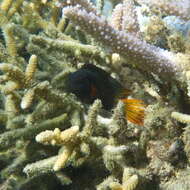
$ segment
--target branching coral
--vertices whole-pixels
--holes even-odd
[[[78,132],[79,134],[79,128],[78,126],[74,126],[62,132],[57,128],[52,132],[53,131],[47,131],[43,132],[36,136],[36,141],[45,144],[60,145],[64,146],[63,150],[58,157],[53,167],[54,171],[57,171],[64,167],[67,161],[71,155],[73,151],[73,149],[75,145],[78,140],[77,137]]]
[[[139,31],[140,33],[140,31],[137,19],[137,15],[136,11],[134,7],[135,7],[134,2],[131,0],[127,1],[127,0],[121,4],[121,3],[116,6],[113,12],[111,21],[111,25],[117,30],[126,31],[131,33],[132,34],[137,35],[135,36],[140,37]]]
[[[134,174],[132,174],[129,168],[124,168],[123,176],[122,181],[122,185],[118,183],[114,182],[113,181],[110,185],[110,188],[113,190],[132,190],[136,189],[136,187],[138,183],[138,175]]]
[[[181,73],[183,66],[179,61],[176,55],[170,52],[161,49],[156,47],[149,44],[144,41],[142,41],[134,36],[132,34],[118,31],[113,28],[107,23],[105,19],[99,17],[92,13],[88,13],[85,9],[81,9],[76,6],[74,7],[67,7],[63,9],[63,13],[67,16],[72,19],[73,22],[81,27],[81,28],[105,45],[111,48],[113,52],[116,52],[126,57],[128,63],[134,64],[142,70],[148,70],[154,73],[165,76],[171,75],[171,77],[176,77],[176,80],[179,76],[178,73]]]
[[[167,14],[175,15],[179,16],[183,19],[188,20],[190,19],[189,14],[190,9],[190,5],[189,0],[180,0],[182,1],[174,0],[168,0],[170,1],[164,0],[153,1],[149,0],[137,0],[137,2],[141,4],[145,4],[151,7],[154,7],[159,8]]]
[[[182,182],[182,177],[177,177],[176,173],[184,174],[188,167],[190,158],[189,143],[189,117],[188,113],[189,103],[189,65],[190,61],[188,36],[189,30],[189,1],[161,0],[157,1],[141,0],[98,0],[94,1],[82,0],[53,1],[41,0],[2,0],[0,6],[0,91],[0,158],[1,163],[0,188],[13,190],[17,189],[22,190],[41,189],[45,190],[60,189],[96,189],[100,190],[115,189],[123,190],[170,189]],[[78,101],[76,97],[66,91],[65,86],[68,74],[80,68],[85,63],[93,64],[103,69],[121,83],[123,87],[129,89],[133,98],[142,99],[147,105],[144,127],[140,127],[126,121],[125,105],[120,101],[116,100],[114,109],[109,111],[102,110],[100,100],[96,100],[90,107]],[[173,19],[181,18],[186,20],[186,24],[180,19],[180,28],[174,24],[172,30],[168,24],[169,15],[175,15]]]
[[[34,138],[35,135],[40,132],[44,130],[50,128],[48,129],[54,128],[57,124],[57,126],[61,126],[63,124],[67,121],[67,116],[68,115],[64,114],[60,116],[51,120],[48,120],[41,123],[36,126],[36,128],[35,128],[31,125],[27,127],[19,129],[12,130],[4,133],[0,136],[0,141],[1,143],[0,148],[2,149],[10,146],[14,144],[16,140],[21,138],[25,139],[29,139]]]
[[[5,63],[0,65],[0,70],[4,71],[6,74],[6,79],[8,82],[9,83],[5,85],[2,90],[4,91],[4,93],[8,94],[14,91],[15,90],[23,88],[28,86],[31,85],[32,81],[34,77],[34,74],[36,70],[37,64],[37,59],[36,55],[32,55],[26,68],[26,69],[25,73],[20,70],[19,67],[15,66],[11,64],[5,64]],[[11,80],[11,84],[10,82]]]
[[[190,123],[190,116],[188,114],[184,114],[177,112],[172,112],[171,117],[172,117],[178,121],[184,123]]]
[[[58,128],[55,128],[54,131],[47,130],[41,133],[36,136],[36,141],[47,145],[48,144],[62,146],[62,147],[58,156],[53,166],[53,171],[58,171],[65,167],[66,164],[70,158],[78,152],[83,151],[83,147],[86,145],[84,144],[89,142],[89,138],[93,133],[93,128],[97,125],[93,122],[96,122],[97,112],[100,108],[101,104],[99,100],[97,100],[90,109],[88,117],[86,124],[83,129],[83,131],[79,132],[79,128],[78,126],[74,126],[61,132]],[[31,167],[27,166],[25,170],[25,171],[30,173],[30,170],[34,171],[31,169],[26,169]],[[30,166],[33,167],[33,165]],[[46,166],[45,169],[47,168]]]

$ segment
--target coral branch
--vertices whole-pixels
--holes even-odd
[[[46,144],[59,145],[68,144],[74,142],[77,134],[78,134],[79,130],[79,128],[78,126],[74,126],[61,132],[57,127],[54,131],[47,130],[41,133],[36,136],[36,141],[41,143]]]
[[[157,74],[163,77],[167,80],[175,77],[177,79],[178,74],[181,72],[182,68],[178,63],[174,54],[168,51],[166,51],[140,40],[134,36],[130,34],[126,34],[123,32],[118,31],[113,28],[102,18],[97,16],[92,13],[87,13],[84,9],[82,10],[76,7],[68,7],[64,9],[65,15],[69,17],[75,24],[80,26],[84,30],[98,41],[112,49],[112,51],[120,54],[125,57],[126,57],[127,63],[135,65],[142,70],[152,72]]]
[[[42,160],[38,161],[34,163],[26,165],[23,170],[23,172],[27,174],[28,177],[37,176],[41,174],[50,173],[48,172],[53,172],[53,168],[52,170],[54,164],[58,157],[59,156],[55,156]]]
[[[189,124],[190,122],[190,115],[177,112],[172,112],[171,115],[171,117],[182,123],[184,123]]]
[[[4,64],[0,64],[0,70],[2,70],[2,71],[7,73],[7,78],[8,76],[9,80],[11,80],[18,83],[18,82],[23,83],[25,82],[23,82],[24,80],[24,73],[16,66],[14,66],[11,64],[2,63]]]
[[[29,62],[26,68],[25,73],[25,77],[26,83],[30,83],[34,77],[35,71],[36,73],[37,65],[37,57],[36,55],[32,55],[29,60]]]
[[[54,172],[55,171],[58,171],[63,168],[64,168],[73,151],[74,147],[72,146],[65,146],[63,152],[59,154],[57,159],[53,167]]]
[[[189,20],[190,18],[190,13],[189,15],[190,9],[190,4],[189,0],[155,0],[157,1],[149,0],[137,0],[137,2],[141,4],[145,4],[152,8],[154,7],[158,7],[159,8],[167,14],[171,15],[175,15],[180,17],[185,20]]]
[[[77,6],[81,8],[85,8],[88,12],[94,12],[92,13],[97,14],[96,7],[89,1],[91,0],[76,0],[78,1],[74,0],[67,0],[63,2],[62,1],[60,5],[57,5],[62,7],[69,6]]]
[[[88,117],[85,125],[83,129],[83,131],[81,135],[81,137],[85,139],[92,135],[95,127],[97,124],[97,116],[99,111],[102,106],[101,102],[100,100],[96,100],[90,108],[88,113]]]
[[[139,182],[138,175],[135,174],[131,172],[131,168],[124,168],[122,183],[122,186],[120,183],[116,182],[111,182],[109,186],[110,186],[111,190],[135,190],[137,185],[138,185]]]
[[[135,8],[134,1],[132,0],[124,0],[123,3],[118,4],[113,11],[112,15],[111,24],[116,30],[118,30],[126,32],[126,31],[138,37],[140,37],[139,30],[140,32],[139,25],[137,20],[137,16]]]
[[[73,40],[72,41],[66,40],[53,40],[46,37],[47,38],[44,38],[40,36],[32,36],[31,39],[32,43],[34,43],[36,45],[45,46],[49,45],[51,47],[56,49],[60,51],[63,51],[71,53],[74,55],[78,54],[79,57],[79,55],[94,56],[92,57],[100,56],[101,52],[96,46],[89,45],[85,45]]]
[[[9,9],[13,1],[14,0],[3,0],[0,7],[3,12],[4,10],[5,14]]]
[[[112,14],[111,23],[110,23],[113,28],[117,30],[122,30],[122,25],[123,9],[123,5],[124,4],[120,3],[116,5],[114,9]]]
[[[35,137],[36,135],[42,131],[55,128],[56,127],[60,127],[64,128],[67,121],[67,116],[68,115],[64,114],[60,116],[52,119],[47,120],[41,123],[36,125],[35,127],[33,126],[32,125],[25,128],[12,130],[4,133],[0,135],[0,149],[3,149],[8,147],[14,144],[16,140],[21,138],[26,139],[31,139]]]

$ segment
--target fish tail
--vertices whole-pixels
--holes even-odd
[[[143,102],[143,101],[136,99],[130,99],[124,98],[126,99],[121,99],[121,101],[125,103],[125,107],[126,115],[127,120],[133,123],[138,125],[142,125],[144,124],[145,110],[146,105]]]

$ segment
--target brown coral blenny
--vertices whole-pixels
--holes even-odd
[[[100,99],[102,101],[103,107],[106,110],[111,110],[118,101],[119,100],[120,100],[125,104],[126,116],[127,120],[135,124],[142,125],[143,125],[145,104],[140,100],[134,99],[129,99],[125,96],[129,95],[130,91],[122,87],[122,86],[118,81],[113,78],[105,71],[100,68],[95,66],[91,64],[85,64],[84,66],[75,72],[69,74],[67,79],[66,86],[66,90],[69,92],[73,93],[83,102],[88,104],[92,104],[93,103],[95,99]]]

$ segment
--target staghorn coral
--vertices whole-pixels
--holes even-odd
[[[182,19],[189,20],[189,13],[190,7],[189,0],[180,0],[182,1],[175,0],[171,0],[167,1],[163,0],[154,1],[148,0],[137,0],[137,2],[141,4],[145,4],[151,7],[154,7],[159,8],[167,14],[175,15],[181,17]]]
[[[164,74],[173,75],[170,77],[179,77],[178,73],[182,74],[182,70],[186,69],[184,65],[188,63],[188,60],[183,62],[179,61],[178,54],[174,54],[168,51],[164,51],[161,49],[151,45],[139,39],[131,33],[120,32],[120,31],[114,29],[103,17],[99,17],[92,13],[89,14],[85,9],[81,9],[80,7],[75,6],[73,7],[67,7],[63,9],[63,14],[71,18],[73,22],[78,25],[84,30],[95,38],[102,43],[110,48],[111,48],[112,52],[116,52],[122,55],[122,56],[126,57],[128,64],[131,63],[135,64],[137,68],[149,70],[154,73],[159,74],[160,77],[164,72]],[[185,77],[180,76],[183,78]]]
[[[45,131],[36,136],[36,141],[45,144],[60,145],[64,146],[64,150],[60,154],[57,159],[53,167],[53,171],[57,171],[61,169],[65,166],[65,164],[71,155],[73,151],[73,148],[78,140],[77,137],[78,132],[79,134],[79,128],[78,126],[74,126],[62,132],[57,128],[55,128],[53,132],[51,131]]]
[[[20,68],[11,64],[1,64],[0,66],[0,70],[5,72],[6,73],[6,77],[4,81],[4,82],[8,81],[8,84],[5,84],[5,86],[2,86],[2,92],[3,90],[5,94],[9,94],[15,90],[19,89],[24,88],[31,85],[33,79],[37,64],[37,59],[36,55],[32,55],[29,60],[29,62],[26,68],[25,73],[24,73],[19,69]],[[12,83],[9,82],[11,81]]]
[[[190,61],[189,54],[189,0],[180,1],[166,0],[167,1],[125,0],[121,1],[103,0],[90,1],[86,0],[54,0],[50,1],[42,0],[0,0],[0,7],[0,102],[0,189],[7,190],[24,190],[39,189],[47,190],[60,189],[81,190],[88,189],[92,190],[125,189],[144,190],[161,189],[165,190],[177,188],[188,189],[190,183],[184,183],[184,177],[188,182],[189,152],[189,65]],[[77,70],[85,63],[94,64],[108,72],[126,88],[131,90],[130,96],[143,100],[147,105],[146,116],[143,128],[126,121],[124,106],[120,100],[114,109],[108,113],[101,109],[101,102],[97,99],[92,106],[83,104],[72,94],[68,94],[65,89],[65,81],[69,73]],[[185,22],[179,19],[180,27],[174,22],[177,17],[187,20]],[[169,15],[176,15],[171,18]]]
[[[53,171],[58,171],[65,167],[66,164],[70,158],[74,154],[76,157],[77,152],[83,151],[84,146],[86,146],[87,150],[89,151],[87,147],[88,147],[87,143],[86,145],[84,144],[89,142],[88,138],[91,137],[92,133],[93,133],[93,129],[96,125],[95,123],[98,111],[100,109],[101,103],[99,100],[96,100],[89,111],[88,118],[85,125],[83,129],[83,131],[79,132],[79,126],[73,126],[68,129],[61,131],[57,128],[54,129],[54,131],[47,130],[43,132],[42,132],[36,136],[36,141],[42,143],[46,145],[50,144],[54,146],[55,145],[62,146],[62,147],[58,156],[53,166]],[[28,175],[30,174],[30,170],[34,171],[33,166],[32,164],[30,169],[30,166],[26,166],[26,169],[24,169]],[[82,160],[82,158],[79,158],[80,159]],[[87,154],[88,157],[88,152]],[[55,159],[50,159],[53,160]],[[47,168],[46,166],[45,169]]]
[[[190,116],[188,114],[184,114],[177,112],[172,112],[171,117],[172,117],[178,121],[184,123],[188,123],[186,124],[190,123]]]
[[[110,188],[113,190],[134,190],[136,187],[138,183],[138,176],[136,174],[132,174],[132,173],[129,168],[124,168],[122,181],[122,185],[118,184],[120,183],[113,182],[110,184]]]
[[[140,33],[139,26],[137,20],[137,14],[135,8],[134,8],[135,6],[133,1],[124,1],[124,2],[117,5],[113,11],[112,17],[111,20],[111,24],[115,29],[123,31],[127,31],[137,36],[138,37],[140,37],[139,31]]]

